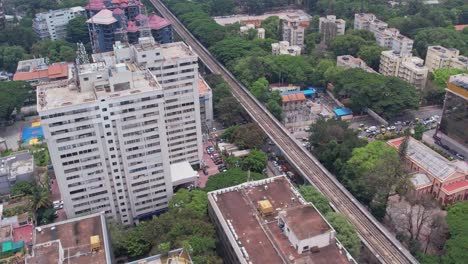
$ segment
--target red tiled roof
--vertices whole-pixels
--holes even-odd
[[[116,8],[113,12],[113,14],[120,15],[124,13],[124,11],[122,9],[118,8]]]
[[[397,148],[399,148],[400,144],[404,141],[404,137],[402,137],[394,140],[388,141],[388,145],[389,144],[394,147]]]
[[[137,32],[139,30],[137,24],[136,26],[136,22],[132,21],[128,21],[127,28],[127,32]]]
[[[14,74],[13,80],[18,81],[24,81],[40,79],[48,78],[49,79],[56,79],[61,78],[68,77],[68,65],[65,63],[54,63],[47,68],[49,69],[39,70],[34,69],[30,72],[18,72]]]
[[[461,31],[465,28],[468,27],[468,24],[463,24],[465,25],[455,25],[454,27],[456,31]]]
[[[168,20],[164,18],[160,17],[156,15],[151,15],[148,20],[148,23],[151,29],[157,30],[165,27],[171,24],[172,23]]]
[[[463,190],[468,188],[468,180],[465,180],[461,181],[449,184],[442,187],[442,188],[446,193],[450,193]]]
[[[294,94],[282,95],[282,99],[283,103],[286,102],[302,101],[306,100],[305,95],[302,93],[298,93]]]
[[[100,10],[105,8],[105,6],[103,2],[103,0],[91,0],[89,4],[85,6],[85,9],[94,10]]]
[[[136,20],[140,20],[147,19],[147,15],[146,17],[144,14],[140,14],[135,17]]]

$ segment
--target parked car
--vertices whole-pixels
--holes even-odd
[[[206,177],[208,174],[208,172],[206,168],[205,169],[204,167],[203,172]]]
[[[464,155],[457,153],[456,156],[457,158],[463,161],[465,160],[465,159]]]

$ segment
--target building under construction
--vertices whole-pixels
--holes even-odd
[[[157,43],[172,43],[172,26],[169,20],[165,19],[153,14],[149,17],[143,14],[144,7],[140,0],[89,0],[89,3],[85,7],[88,20],[87,19],[89,33],[94,53],[111,51],[114,43],[118,41],[125,43],[136,44],[140,37],[147,37],[151,36],[155,39]]]

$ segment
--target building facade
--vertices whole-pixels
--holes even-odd
[[[42,13],[38,13],[33,20],[33,24],[32,26],[34,31],[40,39],[48,38],[52,40],[64,39],[66,36],[66,29],[68,24],[70,20],[75,18],[79,16],[85,16],[85,9],[81,7],[77,6],[78,7],[65,8],[67,9],[52,10]]]
[[[13,153],[5,157],[0,158],[0,194],[9,194],[12,186],[16,183],[23,181],[33,181],[34,177],[35,165],[33,156],[27,151],[20,151],[22,152]]]
[[[196,164],[201,160],[202,150],[198,87],[197,57],[183,42],[157,46],[152,39],[142,39],[138,45],[122,46],[117,43],[113,52],[93,55],[94,63],[77,65],[75,77],[72,81],[65,83],[51,83],[38,87],[38,109],[47,142],[68,217],[73,217],[101,211],[127,225],[165,210],[172,196],[175,185],[192,184],[193,174],[185,176],[177,171],[171,174],[171,165],[178,167],[190,167],[189,163]]]
[[[272,54],[275,55],[283,55],[300,56],[301,52],[301,47],[296,45],[290,45],[290,43],[286,41],[281,41],[278,43],[273,43],[271,44],[272,48]]]
[[[468,78],[468,74],[460,74],[458,75],[451,76],[448,82],[441,121],[436,131],[435,139],[440,141],[441,145],[453,150],[467,158],[468,156]]]
[[[468,164],[464,161],[459,160],[449,161],[421,142],[415,139],[410,137],[407,146],[405,164],[406,171],[412,172],[411,181],[417,195],[430,194],[443,204],[452,204],[458,201],[468,200]],[[388,144],[398,150],[400,146],[403,142],[405,138],[399,138],[388,141]]]
[[[344,35],[345,31],[346,23],[346,21],[342,19],[336,19],[336,16],[332,15],[328,15],[328,16],[319,18],[319,32],[321,33],[322,37],[322,41],[324,41],[327,45],[330,44],[331,40],[338,35]]]
[[[354,23],[354,29],[365,30],[369,30],[375,35],[376,41],[379,46],[394,50],[402,54],[411,54],[413,45],[413,40],[400,34],[399,30],[395,28],[388,28],[388,24],[383,21],[379,20],[374,14],[366,13],[356,13]]]
[[[440,46],[428,46],[427,53],[425,63],[426,66],[429,70],[429,72],[433,72],[437,69],[441,68],[448,69],[455,69],[468,70],[468,58],[460,55],[459,50],[452,48],[447,48]]]
[[[379,69],[379,73],[386,76],[394,76],[404,80],[420,89],[424,88],[427,82],[428,68],[424,66],[424,62],[422,59],[406,54],[402,54],[396,51],[391,50],[381,52],[380,64]]]
[[[300,17],[292,16],[288,16],[287,19],[282,20],[282,33],[283,41],[288,41],[291,46],[297,46],[301,47],[304,45],[305,29],[308,24],[308,22],[304,22]]]
[[[209,133],[213,127],[213,123],[214,119],[213,114],[213,97],[212,90],[200,74],[198,81],[198,85],[200,105],[200,114],[202,130]]]

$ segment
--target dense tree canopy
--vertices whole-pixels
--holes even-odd
[[[207,192],[213,191],[219,189],[225,188],[233,186],[238,185],[247,181],[249,176],[247,171],[245,171],[238,169],[230,169],[230,170],[218,174],[213,176],[209,177],[204,190]],[[250,172],[250,181],[260,180],[266,177],[260,173]]]
[[[243,158],[241,163],[244,170],[249,170],[253,172],[257,172],[260,173],[265,169],[267,162],[267,154],[262,151],[261,151],[254,149],[245,157]]]
[[[200,190],[194,190],[190,191],[182,189],[175,194],[169,205],[169,209],[166,213],[147,221],[140,222],[135,228],[127,229],[113,222],[109,224],[109,231],[114,252],[117,257],[125,256],[134,259],[143,257],[149,254],[153,255],[157,254],[166,253],[169,249],[180,248],[182,247],[189,251],[193,261],[197,264],[208,263],[222,263],[219,257],[216,256],[215,249],[216,240],[214,227],[209,221],[207,213],[207,196],[205,192]]]
[[[30,84],[22,81],[10,81],[8,82],[0,82],[0,120],[5,119],[3,120],[8,120],[10,116],[15,108],[18,110],[22,107],[26,99],[30,96],[31,88]]]
[[[84,16],[80,16],[70,20],[66,28],[67,32],[66,40],[71,43],[77,43],[81,42],[84,44],[86,44],[90,42],[88,31],[88,27],[86,22],[87,18]]]
[[[261,128],[255,123],[250,123],[245,125],[233,126],[228,128],[222,133],[221,137],[231,142],[237,146],[241,149],[260,149],[264,142],[267,137]]]
[[[53,41],[49,39],[45,39],[38,42],[33,45],[31,50],[32,54],[38,57],[47,57],[52,62],[71,62],[75,61],[76,54],[75,49],[75,45],[74,45],[62,40]]]
[[[462,260],[468,258],[468,252],[466,246],[468,243],[468,202],[458,202],[458,203],[448,208],[448,214],[446,220],[448,225],[450,236],[445,245],[445,255],[442,257],[443,263],[461,263]]]
[[[359,69],[350,69],[344,71],[336,77],[333,81],[335,87],[334,90],[335,95],[339,98],[348,100],[347,104],[356,112],[360,112],[366,108],[370,108],[374,111],[386,117],[392,117],[397,115],[406,109],[416,109],[419,104],[419,97],[415,87],[404,81],[395,77],[389,77],[366,72]]]
[[[15,72],[18,62],[25,59],[29,59],[31,55],[28,55],[23,47],[19,46],[11,46],[1,45],[0,48],[0,68],[9,72]]]
[[[415,42],[414,47],[420,57],[425,58],[428,46],[433,45],[439,45],[443,46],[447,48],[454,48],[459,49],[462,54],[468,54],[468,35],[461,32],[458,32],[453,29],[445,28],[427,28],[419,31],[415,34],[414,40]]]
[[[353,149],[351,157],[342,170],[343,175],[341,176],[346,182],[345,184],[355,197],[365,204],[369,205],[372,212],[376,218],[381,219],[385,216],[385,210],[388,197],[393,188],[403,183],[406,179],[406,175],[403,173],[399,157],[395,149],[387,145],[385,141],[376,140],[363,147]]]

